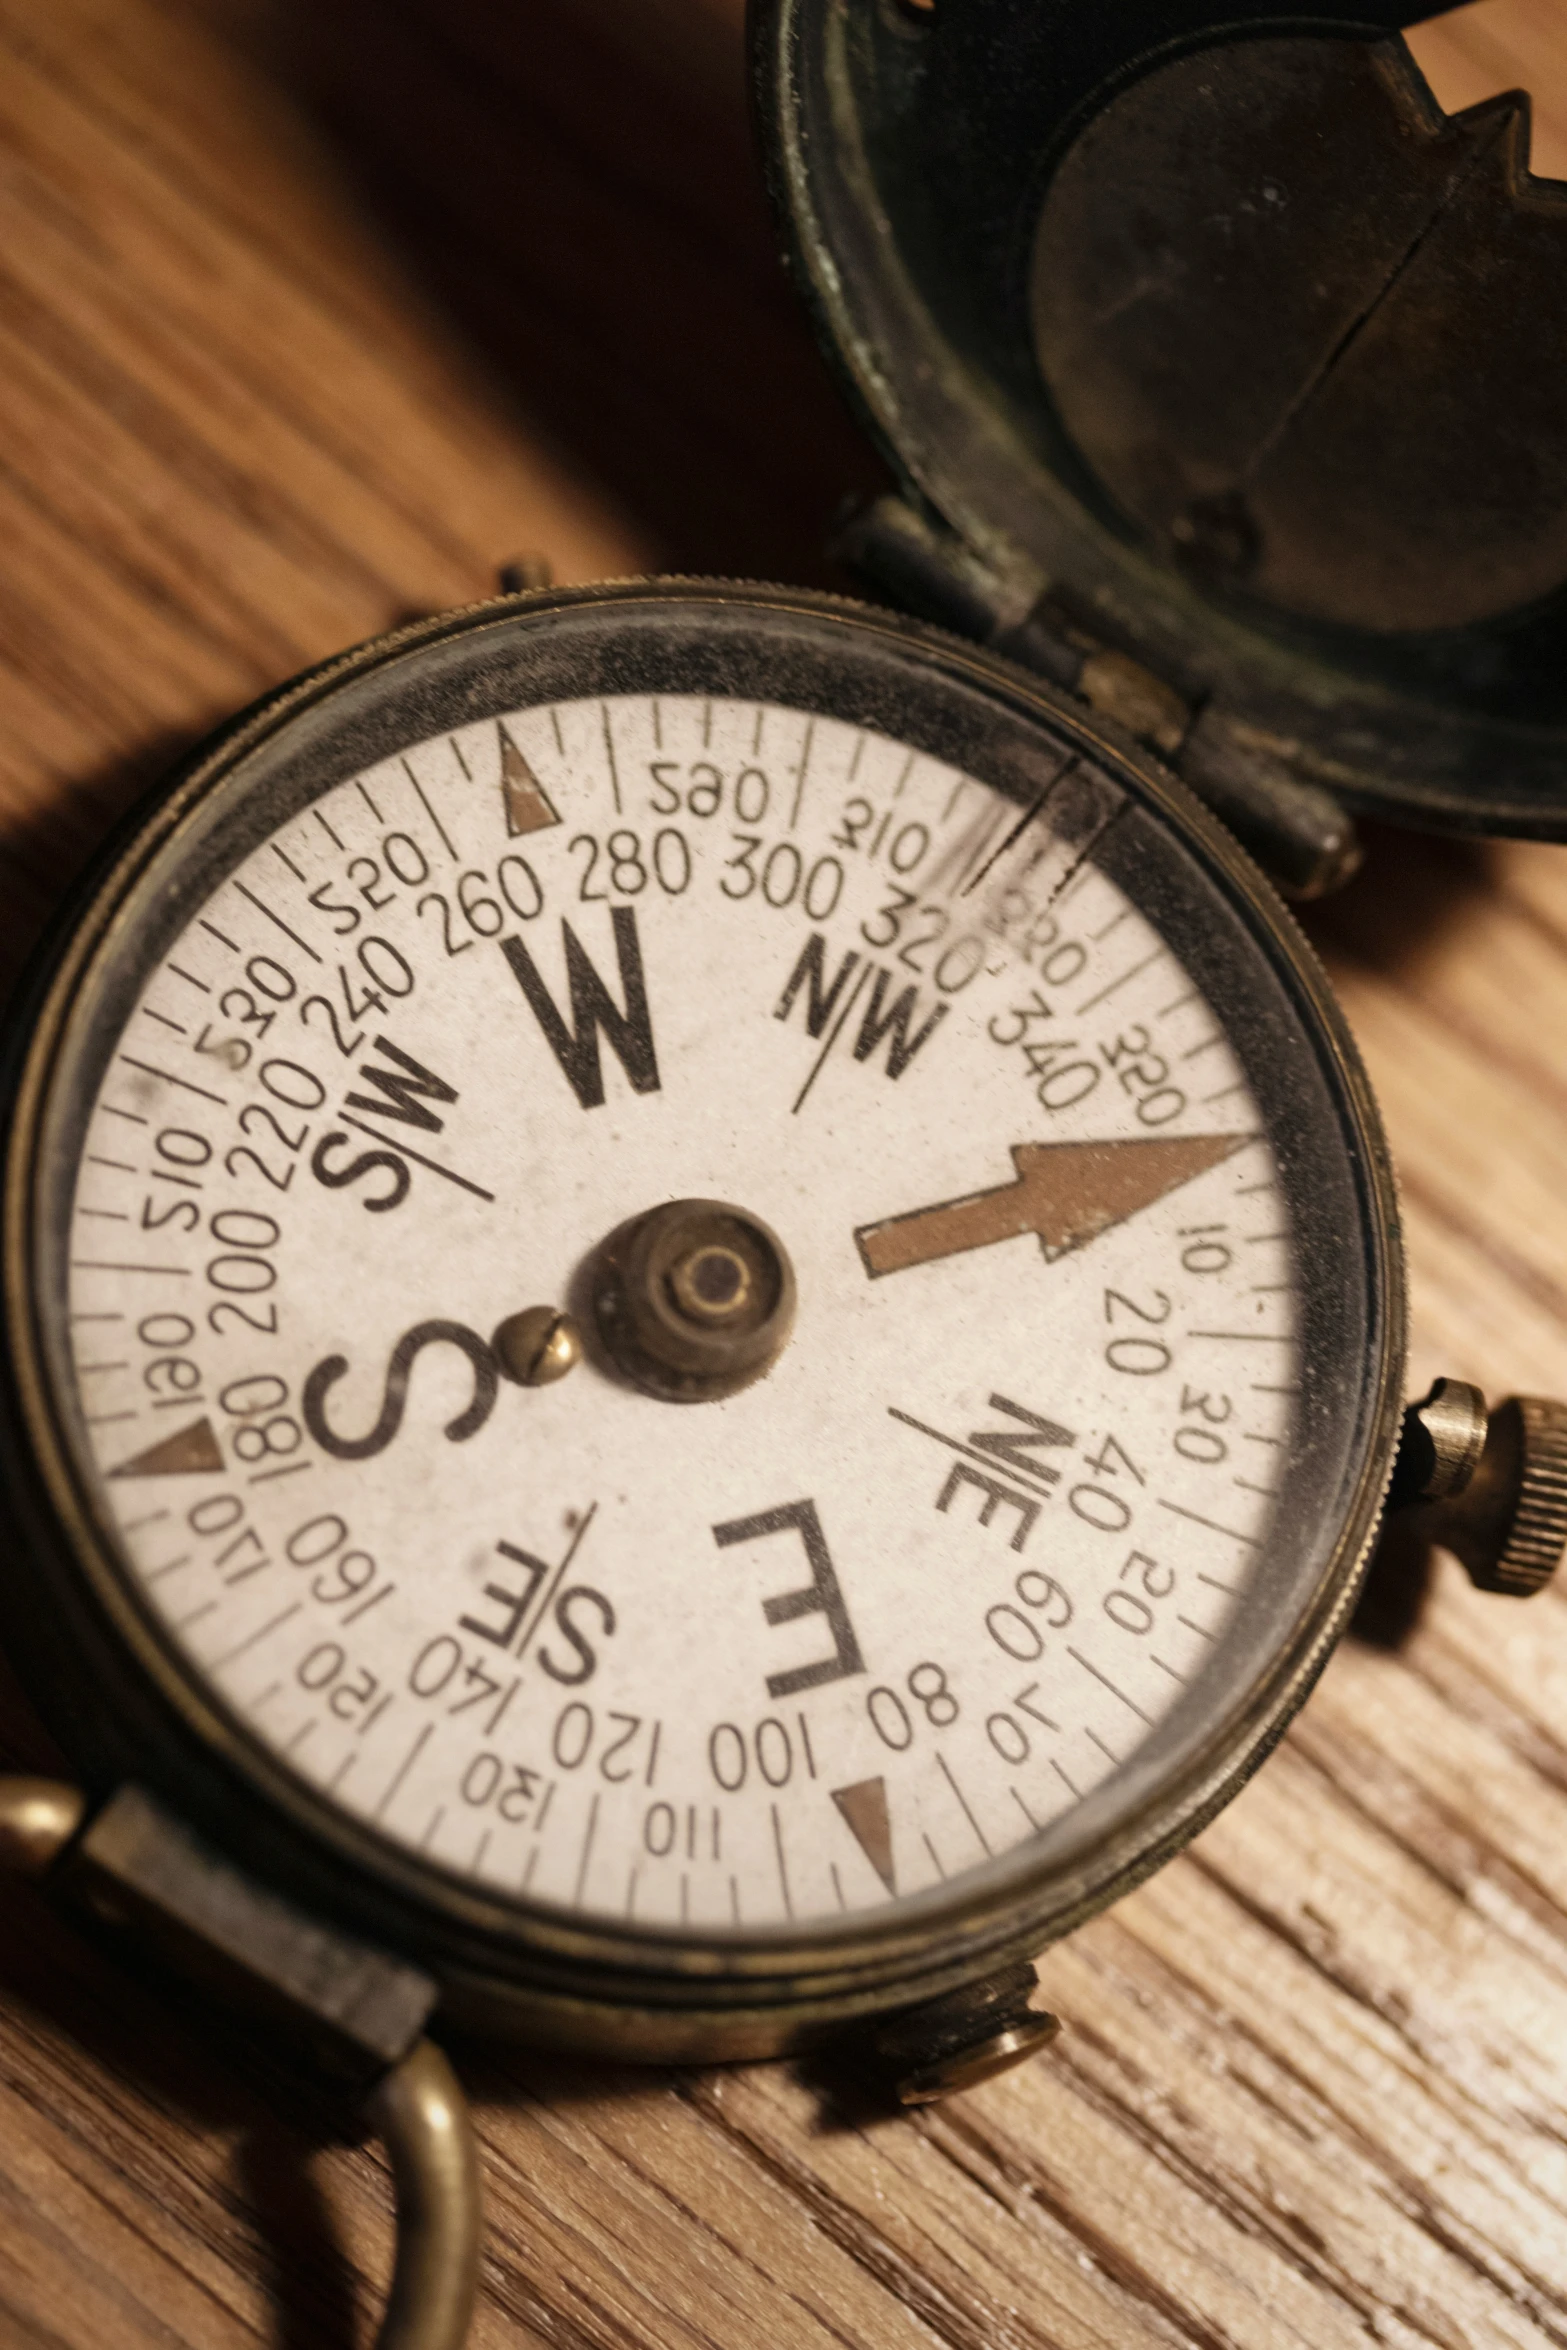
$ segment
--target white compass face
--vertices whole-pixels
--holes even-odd
[[[107,1508],[145,1598],[231,1714],[337,1805],[461,1877],[592,1917],[751,1933],[886,1908],[1010,1854],[1133,1762],[1250,1602],[1292,1442],[1298,1377],[1294,1247],[1263,1121],[1216,1015],[1161,935],[1095,863],[1120,787],[1062,748],[1027,808],[895,741],[797,710],[751,703],[614,698],[529,709],[421,743],[328,792],[224,879],[152,972],[106,1066],[75,1177],[69,1299],[78,1403]],[[727,1398],[673,1402],[626,1375],[594,1316],[605,1241],[631,1218],[693,1198],[766,1223],[793,1266],[794,1327],[766,1373]],[[536,1305],[572,1313],[585,1355],[557,1384],[525,1387],[497,1367],[496,1326]]]

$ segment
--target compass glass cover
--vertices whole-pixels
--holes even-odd
[[[63,1303],[59,1374],[86,1484],[140,1605],[247,1739],[368,1830],[495,1894],[635,1927],[774,1935],[939,1898],[1133,1806],[1170,1753],[1244,1697],[1312,1598],[1327,1542],[1300,1496],[1333,1492],[1343,1463],[1309,1421],[1310,1321],[1359,1311],[1353,1262],[1310,1272],[1267,1073],[1312,1053],[1245,1042],[1214,974],[1251,954],[1253,995],[1277,988],[1252,945],[1174,934],[1150,823],[1111,768],[1041,731],[1005,790],[896,732],[780,697],[598,692],[506,706],[407,738],[265,819],[166,916],[85,1055],[48,1275]],[[608,1238],[663,1204],[694,1199],[776,1235],[796,1289],[793,1329],[740,1393],[675,1401],[626,1375],[597,1302]],[[576,1318],[583,1356],[551,1384],[508,1376],[497,1327],[541,1305]],[[677,1234],[659,1298],[699,1318],[748,1277]],[[1356,1212],[1341,1153],[1320,1204],[1340,1228]]]

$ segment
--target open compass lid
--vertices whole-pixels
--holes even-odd
[[[1567,185],[1530,175],[1528,98],[1516,94],[1446,117],[1398,34],[1441,10],[1419,0],[1319,0],[1310,11],[1273,0],[752,0],[756,69],[769,172],[820,332],[904,489],[852,529],[846,551],[902,600],[982,633],[1076,685],[1070,666],[1215,800],[1323,823],[1323,798],[1425,826],[1567,835]]]

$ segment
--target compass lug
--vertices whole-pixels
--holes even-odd
[[[80,1830],[86,1813],[86,1799],[79,1789],[62,1782],[32,1777],[8,1776],[0,1779],[0,1872],[36,1879],[44,1877]]]
[[[1029,2004],[1039,1979],[1033,1965],[1021,1962],[959,1990],[882,2020],[874,2034],[877,2053],[894,2073],[900,2102],[906,2105],[933,2103],[977,2085],[1027,2060],[1059,2036],[1060,2019]]]
[[[437,1999],[437,1985],[417,1969],[326,1924],[256,1882],[213,1849],[141,1787],[126,1786],[109,1801],[71,1852],[60,1881],[68,1902],[101,1924],[129,1930],[187,1977],[228,2003],[263,2012],[285,2023],[334,2074],[368,2086],[417,2046]]]
[[[1512,1397],[1488,1413],[1479,1390],[1463,1382],[1439,1379],[1426,1397],[1408,1408],[1390,1503],[1409,1529],[1456,1554],[1480,1590],[1516,1597],[1534,1596],[1552,1579],[1567,1548],[1567,1405],[1546,1398]]]

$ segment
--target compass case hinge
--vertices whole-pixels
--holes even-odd
[[[834,537],[833,553],[895,604],[997,651],[1070,693],[1174,768],[1227,825],[1285,895],[1302,901],[1328,894],[1348,881],[1360,864],[1360,845],[1353,817],[1331,794],[1298,776],[1289,762],[1289,746],[1228,716],[1215,703],[1199,708],[1143,663],[1083,630],[1054,599],[1045,573],[1015,551],[992,563],[899,495],[888,495],[850,513]]]
[[[419,2041],[437,1998],[437,1986],[418,1970],[321,1922],[249,1877],[138,1786],[126,1786],[110,1799],[64,1860],[54,1882],[68,1905],[100,1926],[124,1931],[224,2004],[266,2013],[334,2073],[368,2085],[402,2060]]]

